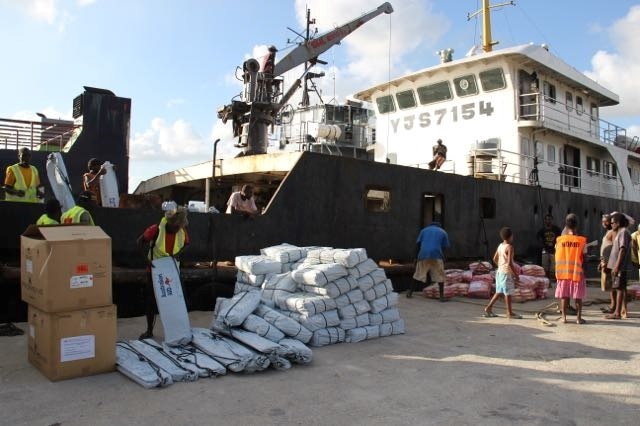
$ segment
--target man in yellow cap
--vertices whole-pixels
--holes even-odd
[[[43,196],[44,192],[44,187],[41,183],[37,169],[30,164],[31,156],[31,152],[27,147],[23,147],[18,150],[19,162],[7,167],[5,175],[4,188],[6,201],[25,202],[29,202],[38,203]]]
[[[171,256],[175,258],[179,266],[179,257],[189,243],[189,236],[185,228],[188,224],[187,215],[187,210],[183,207],[179,207],[166,211],[159,224],[150,225],[137,240],[138,246],[147,259],[147,281],[144,288],[145,312],[147,324],[147,330],[139,337],[142,339],[153,337],[153,330],[155,322],[155,316],[158,312],[158,310],[153,288],[151,269],[153,267],[152,262],[155,259]]]

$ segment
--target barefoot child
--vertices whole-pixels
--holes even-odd
[[[522,319],[520,315],[514,313],[512,309],[511,296],[515,288],[515,284],[518,280],[518,272],[520,268],[514,263],[513,234],[511,228],[505,227],[500,230],[500,236],[503,241],[498,247],[493,258],[494,263],[498,265],[496,273],[496,292],[486,307],[484,317],[498,317],[492,310],[493,306],[502,295],[504,296],[507,313],[507,318]]]
[[[576,214],[571,213],[566,216],[565,222],[566,234],[561,236],[556,239],[556,249],[555,253],[556,271],[555,271],[557,283],[555,297],[561,299],[561,308],[562,322],[566,323],[567,306],[571,297],[575,300],[577,318],[575,323],[580,324],[586,323],[581,317],[582,309],[582,300],[586,294],[586,283],[583,268],[583,259],[586,248],[586,238],[577,234],[578,219]]]

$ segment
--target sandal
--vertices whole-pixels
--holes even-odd
[[[582,319],[577,319],[576,322],[576,324],[583,325],[581,324],[586,324],[586,320],[585,320],[581,318]]]
[[[483,317],[488,318],[493,318],[498,317],[498,315],[490,311],[491,312],[485,312],[483,316]]]
[[[618,320],[622,318],[621,317],[620,315],[610,314],[605,316],[605,319],[614,319]]]
[[[514,314],[512,315],[508,315],[507,318],[510,319],[520,319],[524,318],[520,315],[518,314]]]

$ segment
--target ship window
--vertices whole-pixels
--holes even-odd
[[[536,153],[536,157],[537,155],[539,161],[544,161],[544,144],[540,142],[535,142]]]
[[[453,80],[456,92],[459,97],[463,97],[477,94],[478,92],[475,76],[472,74],[456,78]]]
[[[593,103],[590,104],[591,116],[591,120],[593,121],[597,121],[598,119],[598,107]]]
[[[392,95],[388,95],[386,96],[382,96],[376,99],[376,101],[379,113],[383,114],[396,111],[395,110],[395,106]]]
[[[396,94],[396,98],[398,105],[399,109],[404,109],[416,107],[416,103],[415,96],[413,90],[407,90],[405,91],[399,92]]]
[[[600,172],[600,160],[598,159],[593,157],[587,156],[587,173],[590,175],[598,175]]]
[[[606,178],[612,179],[616,179],[617,175],[617,171],[616,168],[615,163],[607,161],[603,161],[603,173]]]
[[[553,166],[555,164],[556,158],[556,151],[555,146],[554,146],[550,144],[548,145],[547,146],[547,162],[549,166]]]
[[[576,96],[576,113],[581,116],[584,111],[583,101],[582,97],[578,96]]]
[[[556,101],[556,90],[555,85],[552,84],[546,81],[543,81],[543,92],[545,101],[549,101],[551,103],[555,103]]]
[[[437,83],[426,86],[420,87],[417,90],[420,103],[424,105],[442,101],[452,99],[452,95],[450,85],[448,81],[443,81]]]
[[[367,188],[366,197],[366,209],[370,212],[390,212],[390,191],[386,189],[370,187],[371,188]]]
[[[479,73],[479,76],[482,88],[484,92],[502,89],[506,86],[504,77],[503,72],[501,68],[496,68],[485,71]]]
[[[566,92],[566,96],[565,94],[566,100],[566,105],[565,103],[566,108],[568,111],[572,111],[573,109],[573,96],[571,92]]]

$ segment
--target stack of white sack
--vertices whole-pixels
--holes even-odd
[[[286,243],[282,243],[282,244],[261,249],[261,255],[268,257],[268,258],[281,263],[281,273],[288,272],[294,269],[303,261],[307,254],[307,249],[303,247],[299,247]]]
[[[372,259],[368,258],[364,248],[348,249],[317,248],[308,250],[306,259],[296,270],[292,271],[292,277],[305,293],[287,298],[284,304],[278,304],[282,309],[290,312],[287,314],[314,333],[310,343],[314,347],[345,341],[354,342],[394,334],[404,333],[404,323],[400,318],[397,308],[398,296],[394,293],[391,281],[387,279],[385,272]],[[376,315],[376,323],[372,325],[370,317],[372,313]]]

